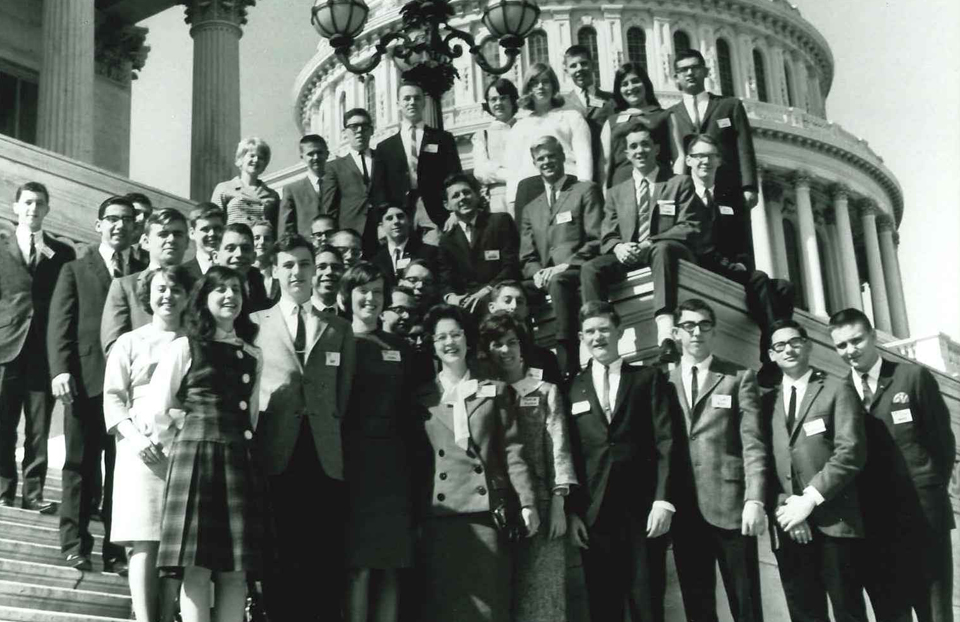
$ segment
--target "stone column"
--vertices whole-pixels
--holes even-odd
[[[234,156],[240,137],[240,92],[239,42],[246,19],[247,8],[255,4],[255,0],[186,0],[186,22],[191,25],[190,34],[194,41],[191,161],[191,184],[190,197],[194,200],[209,200],[215,184],[236,176]]]
[[[794,63],[793,63],[795,91],[794,95],[795,99],[795,108],[809,112],[808,99],[808,82],[806,65],[802,60],[798,60],[796,56],[793,56]]]
[[[569,10],[564,11],[553,11],[552,25],[554,36],[550,36],[548,28],[549,55],[551,60],[551,66],[555,68],[561,81],[561,89],[565,91],[572,87],[564,71],[563,54],[576,38],[572,28]]]
[[[809,309],[812,313],[822,316],[826,315],[826,308],[821,267],[812,206],[810,195],[810,177],[800,172],[795,179],[795,186],[797,210],[799,227],[799,246],[804,275],[804,284],[806,289]]]
[[[754,41],[750,35],[744,34],[737,37],[736,46],[736,52],[741,59],[740,64],[742,70],[741,77],[743,92],[745,97],[749,99],[757,99],[757,94],[756,73],[753,58]]]
[[[677,87],[674,79],[673,60],[674,56],[672,30],[670,21],[661,17],[654,17],[653,24],[653,42],[654,56],[648,60],[648,73],[657,90],[677,91]]]
[[[833,207],[839,243],[840,269],[842,274],[843,292],[843,298],[845,305],[862,310],[861,285],[854,246],[848,203],[849,191],[845,186],[839,185],[834,190],[833,198],[834,202]]]
[[[770,229],[768,221],[763,178],[763,169],[758,167],[757,173],[758,177],[759,198],[757,204],[751,211],[752,230],[755,264],[757,269],[765,272],[769,275],[774,275],[773,253],[770,238]]]
[[[764,200],[769,210],[769,227],[772,250],[772,256],[774,267],[774,276],[789,280],[789,265],[787,257],[783,225],[782,200],[782,189],[769,181],[764,191]]]
[[[52,0],[42,2],[41,67],[39,79],[37,145],[83,162],[92,163],[94,147],[94,66],[95,18],[94,0],[72,0],[68,2]]]
[[[875,203],[871,200],[865,200],[860,207],[862,224],[867,257],[869,281],[871,291],[875,327],[890,334],[892,327],[890,313],[878,236],[876,219],[879,211]]]
[[[879,235],[879,242],[890,312],[893,333],[896,337],[905,338],[909,337],[908,319],[898,258],[897,248],[894,237],[896,234],[893,220],[889,215],[877,220]]]
[[[604,20],[598,27],[608,29],[608,37],[598,37],[602,46],[605,38],[608,43],[605,47],[608,65],[599,64],[599,67],[618,67],[622,65],[626,58],[623,39],[622,14],[622,9],[618,7],[604,7]],[[613,72],[600,71],[602,88],[612,91],[613,87]],[[604,51],[602,47],[599,54],[604,57]]]

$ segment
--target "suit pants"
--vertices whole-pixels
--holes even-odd
[[[17,431],[22,411],[24,418],[24,454],[22,462],[23,480],[23,500],[35,502],[42,500],[47,468],[47,441],[54,403],[49,384],[49,374],[43,370],[35,371],[31,359],[44,358],[29,346],[29,340],[18,357],[8,363],[0,365],[0,498],[13,502],[17,492],[18,474],[15,456],[17,440]]]
[[[743,536],[739,530],[721,529],[707,522],[701,514],[695,503],[680,506],[671,527],[674,554],[687,622],[717,622],[716,581],[716,568],[718,561],[733,620],[737,622],[759,622],[763,621],[757,541],[756,537]]]
[[[580,266],[575,266],[553,277],[548,285],[545,293],[549,295],[555,318],[555,339],[560,340],[577,341],[579,328],[580,291]],[[526,291],[535,293],[528,298],[536,300],[542,295],[543,291],[536,288],[532,280],[528,280],[523,283]]]
[[[344,514],[346,501],[344,483],[326,475],[317,454],[312,433],[304,416],[292,456],[284,472],[269,478],[269,496],[273,515],[276,559],[267,569],[263,583],[266,608],[271,622],[337,621],[341,619],[345,573],[344,562]]]
[[[677,305],[678,291],[677,275],[679,259],[693,261],[694,257],[688,248],[679,242],[669,241],[658,241],[645,249],[636,265],[628,266],[621,263],[612,252],[597,257],[584,264],[581,270],[581,284],[584,303],[596,300],[608,300],[610,286],[623,280],[629,271],[650,266],[654,284],[654,316],[672,312]]]
[[[798,544],[776,526],[780,546],[775,551],[783,588],[792,622],[829,622],[827,602],[828,594],[833,610],[833,619],[837,622],[867,622],[860,567],[858,563],[864,541],[857,538],[836,538],[823,535],[816,527],[811,526],[813,537],[807,544]]]
[[[105,533],[102,549],[104,561],[124,558],[123,548],[110,542],[112,512],[114,468],[116,457],[116,448],[113,436],[106,432],[103,411],[102,394],[92,398],[75,396],[73,403],[64,407],[65,463],[62,472],[62,500],[60,508],[60,530],[61,548],[64,555],[82,554],[90,555],[94,542],[89,530],[90,516],[101,476],[101,455],[106,469],[103,480],[103,502],[102,517]]]

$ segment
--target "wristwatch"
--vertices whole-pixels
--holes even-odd
[[[553,496],[560,497],[565,497],[569,495],[569,487],[559,487],[553,490]]]

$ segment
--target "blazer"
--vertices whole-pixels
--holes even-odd
[[[80,397],[91,398],[102,394],[105,368],[105,358],[100,339],[101,323],[108,292],[113,280],[109,271],[95,245],[88,252],[78,259],[64,265],[59,275],[51,300],[50,320],[46,340],[51,379],[63,373],[70,373],[73,377]],[[129,271],[134,272],[142,271],[146,267],[132,257],[129,262]]]
[[[403,249],[402,259],[414,260],[419,259],[426,261],[430,264],[432,273],[437,272],[438,247],[423,243],[419,235],[411,235]],[[384,242],[371,259],[372,263],[379,267],[386,277],[387,284],[391,286],[395,285],[398,279],[388,245]]]
[[[52,295],[59,275],[64,264],[75,259],[75,253],[71,247],[44,234],[43,243],[52,253],[50,257],[38,252],[35,270],[31,275],[14,233],[5,239],[0,239],[0,365],[9,363],[18,358],[25,347],[31,352],[31,356],[43,359],[42,371],[46,375],[45,342]],[[39,346],[39,353],[32,350],[34,345]]]
[[[521,227],[520,261],[524,278],[530,278],[542,268],[568,263],[572,266],[580,266],[598,254],[600,243],[600,230],[603,217],[603,199],[599,186],[593,182],[578,182],[574,176],[567,175],[562,182],[552,207],[548,206],[546,193],[542,194],[524,208]]]
[[[612,419],[609,423],[600,406],[593,384],[589,366],[574,379],[569,391],[572,419],[570,426],[571,448],[579,486],[571,492],[569,508],[584,518],[588,526],[594,523],[604,502],[608,481],[614,466],[632,473],[632,492],[628,499],[620,499],[618,503],[625,504],[634,515],[645,517],[655,500],[669,501],[671,489],[671,455],[673,450],[672,411],[676,403],[671,397],[666,378],[658,370],[647,367],[634,367],[624,361]]]
[[[697,258],[698,263],[709,269],[723,273],[729,272],[731,264],[742,263],[751,271],[755,270],[750,212],[743,204],[742,200],[732,200],[727,196],[715,196],[711,206],[706,206],[698,195],[694,197],[703,215],[703,235]]]
[[[674,454],[676,459],[673,480],[675,491],[673,498],[680,507],[684,502],[696,504],[705,520],[716,528],[740,531],[744,504],[747,500],[766,503],[766,464],[770,450],[761,423],[759,388],[753,371],[714,356],[707,371],[698,379],[699,389],[697,403],[692,405],[687,400],[682,378],[682,367],[678,365],[669,373],[670,382],[676,391],[681,408],[676,410]]]
[[[801,493],[806,487],[813,486],[826,501],[814,509],[808,521],[826,535],[833,537],[863,537],[864,530],[859,497],[855,481],[866,462],[867,451],[863,412],[855,391],[843,381],[829,378],[821,370],[814,370],[802,400],[798,405],[794,430],[788,431],[783,400],[783,384],[763,396],[763,413],[770,426],[776,478],[768,491],[768,508],[772,509],[783,503],[788,496]]]
[[[729,194],[738,195],[741,203],[743,190],[758,190],[758,184],[756,160],[750,126],[743,104],[737,97],[721,97],[710,93],[707,109],[699,128],[695,127],[682,100],[670,108],[681,141],[693,134],[706,134],[715,139],[719,145],[721,160],[716,179],[716,195]]]
[[[297,359],[292,338],[278,306],[255,313],[251,317],[260,327],[255,343],[261,350],[264,364],[260,381],[260,413],[256,436],[267,475],[281,474],[287,468],[305,418],[313,438],[317,454],[325,474],[334,479],[343,480],[343,460],[341,435],[342,419],[346,412],[356,365],[355,338],[349,323],[340,318],[313,312],[317,329],[305,352],[303,366]]]
[[[457,224],[443,234],[439,242],[438,259],[440,290],[442,296],[452,293],[459,295],[472,293],[484,286],[508,279],[517,279],[519,275],[519,235],[513,219],[509,214],[480,211],[476,217],[472,243],[468,242],[462,228]]]
[[[322,213],[320,207],[320,196],[308,176],[283,186],[276,233],[278,239],[288,232],[297,233],[309,239],[312,221],[318,214]]]
[[[192,277],[193,277],[194,281],[199,280],[204,274],[196,257],[188,261],[183,264],[184,267]]]
[[[418,161],[417,180],[418,192],[423,201],[427,213],[436,225],[442,228],[449,214],[444,206],[443,181],[451,174],[462,170],[459,154],[454,137],[448,132],[425,126]],[[373,201],[376,206],[386,202],[410,207],[409,194],[411,189],[408,163],[401,136],[399,131],[377,144],[375,155],[378,164],[373,173]]]
[[[101,321],[100,336],[101,343],[105,356],[109,354],[110,349],[119,336],[151,322],[153,317],[145,311],[140,303],[138,293],[140,281],[145,276],[146,270],[138,273],[128,275],[118,279],[114,279],[109,288]]]
[[[592,180],[596,183],[601,183],[603,179],[603,170],[601,136],[603,126],[613,112],[613,94],[597,88],[593,96],[602,104],[587,107],[580,98],[575,89],[563,95],[565,102],[565,108],[577,110],[583,115],[590,129],[591,135],[591,146],[594,158],[594,176]]]
[[[364,183],[362,174],[351,153],[327,162],[321,184],[320,212],[331,216],[336,220],[340,229],[351,228],[362,235],[366,229],[371,210],[372,185]],[[367,172],[372,182],[375,169],[379,168],[377,152],[372,151],[373,170]]]
[[[536,506],[536,497],[529,467],[524,458],[517,418],[517,406],[512,393],[503,382],[479,379],[477,391],[465,399],[470,435],[470,451],[465,451],[455,443],[453,415],[453,406],[443,402],[440,382],[435,378],[419,386],[415,394],[416,416],[423,421],[426,445],[421,448],[420,470],[417,488],[421,490],[420,504],[426,516],[438,516],[487,512],[498,499],[516,494],[521,506]],[[493,391],[493,396],[483,395],[487,391]]]
[[[670,240],[684,244],[695,254],[700,250],[708,239],[708,216],[702,204],[697,200],[692,180],[687,176],[671,176],[669,172],[661,170],[650,192],[651,213],[650,242]],[[603,223],[601,229],[601,253],[610,253],[618,243],[631,242],[637,231],[639,213],[633,176],[625,181],[615,186],[608,191]],[[663,214],[669,207],[673,207],[674,215]]]
[[[951,419],[938,385],[930,371],[918,364],[885,360],[881,364],[879,382],[866,416],[866,427],[869,456],[860,481],[864,505],[873,510],[865,513],[868,529],[883,535],[917,530],[939,532],[953,528],[955,524],[948,491],[956,455],[956,442],[951,427]],[[846,384],[853,390],[853,378],[847,375]],[[895,511],[891,511],[891,503],[895,503]]]

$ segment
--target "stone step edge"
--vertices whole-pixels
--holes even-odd
[[[24,613],[30,615],[34,619],[52,622],[130,622],[128,618],[120,618],[52,611],[0,605],[0,618],[7,619],[4,617],[9,615],[10,619],[21,620],[29,619],[21,615],[16,615]]]
[[[71,567],[41,562],[14,559],[0,558],[0,572],[2,572],[5,565],[9,565],[8,570],[12,571],[16,570],[26,583],[28,578],[39,577],[45,575],[58,575],[62,579],[75,581],[77,589],[85,589],[81,587],[87,579],[88,574],[106,578],[102,581],[105,586],[114,584],[119,589],[130,589],[127,580],[114,573],[83,572]]]
[[[38,587],[56,592],[68,593],[72,596],[87,598],[96,597],[107,599],[116,599],[118,606],[130,602],[130,595],[120,595],[102,591],[79,588],[68,588],[52,586],[23,581],[17,581],[0,579],[0,585],[24,586],[34,588]]]

